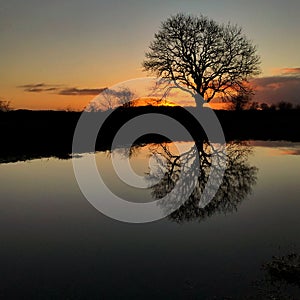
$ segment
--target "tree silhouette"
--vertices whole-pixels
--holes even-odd
[[[11,101],[1,100],[0,101],[0,112],[7,112],[11,110],[12,110],[12,108],[10,102]]]
[[[249,108],[251,110],[258,110],[260,106],[258,102],[256,101],[254,101],[250,103]]]
[[[256,280],[253,284],[253,295],[245,299],[283,299],[290,300],[299,298],[300,278],[300,257],[299,253],[292,252],[283,256],[273,256],[271,260],[266,263],[262,264],[262,270],[264,271],[264,275],[262,279]]]
[[[243,110],[247,108],[249,108],[249,106],[251,106],[252,97],[253,93],[251,89],[245,89],[238,91],[237,94],[231,96],[230,102],[231,100],[230,107],[233,111],[234,110],[238,111]]]
[[[193,96],[198,107],[203,105],[202,97],[208,102],[214,98],[217,94],[224,95],[231,90],[240,89],[247,80],[253,75],[259,74],[259,67],[260,59],[256,53],[256,49],[243,33],[241,28],[235,25],[229,23],[225,25],[219,24],[213,20],[203,16],[193,16],[180,13],[162,22],[160,30],[155,35],[154,39],[150,45],[150,51],[146,53],[146,59],[143,63],[144,70],[171,81],[175,86],[183,88]]]
[[[248,164],[248,157],[252,150],[246,143],[235,143],[226,144],[227,164],[222,183],[219,188],[215,196],[209,204],[202,208],[199,201],[208,179],[209,175],[212,170],[212,165],[211,160],[212,154],[224,155],[224,152],[216,153],[217,150],[211,145],[205,143],[192,148],[181,156],[177,155],[172,152],[167,144],[161,144],[152,150],[155,155],[159,154],[160,160],[164,160],[164,164],[158,161],[158,165],[164,165],[163,169],[157,172],[157,175],[161,177],[161,172],[164,172],[162,179],[156,184],[152,186],[152,195],[155,199],[159,199],[171,192],[181,175],[181,170],[183,166],[194,172],[193,164],[196,163],[196,160],[191,161],[191,156],[192,158],[197,150],[199,153],[199,167],[200,171],[195,188],[191,195],[185,195],[186,188],[194,174],[188,174],[185,179],[183,186],[178,197],[185,197],[189,199],[175,211],[169,215],[170,219],[179,223],[186,221],[198,220],[201,221],[211,216],[216,213],[227,213],[236,211],[238,206],[249,193],[251,193],[252,187],[256,182],[256,176],[258,169]],[[178,202],[175,198],[173,203],[168,200],[159,201],[159,205],[166,211],[172,211]],[[155,174],[150,174],[150,181],[155,179]]]
[[[278,109],[281,110],[291,110],[293,108],[293,104],[289,102],[284,101],[280,101],[277,106],[278,106]]]
[[[132,101],[136,97],[134,92],[132,91],[127,87],[122,87],[124,88],[116,89],[118,90],[106,88],[101,92],[95,101],[92,101],[86,109],[86,110],[91,111],[105,111],[114,109],[120,106],[127,107],[131,107],[132,105]]]
[[[263,110],[269,110],[270,108],[270,106],[266,103],[261,103],[260,105],[260,109]]]

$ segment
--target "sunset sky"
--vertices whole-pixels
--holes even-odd
[[[242,26],[246,34],[257,46],[262,62],[262,74],[254,82],[257,89],[256,100],[272,103],[282,100],[300,104],[300,20],[299,16],[300,4],[298,0],[275,1],[257,0],[246,1],[242,0],[205,1],[197,0],[178,1],[164,0],[157,1],[135,0],[104,1],[100,0],[55,0],[51,1],[39,0],[12,0],[0,2],[0,99],[9,100],[14,108],[43,109],[81,109],[104,88],[126,80],[147,75],[141,69],[141,63],[154,34],[158,30],[160,23],[171,15],[180,12],[196,14],[201,13],[220,22],[232,22]]]

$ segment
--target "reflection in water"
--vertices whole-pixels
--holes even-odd
[[[293,252],[283,256],[273,256],[272,260],[262,265],[262,269],[264,272],[264,276],[262,280],[258,280],[254,282],[253,286],[256,293],[255,297],[249,299],[299,299],[300,283],[300,254]]]
[[[167,220],[140,225],[125,224],[107,218],[93,208],[80,192],[73,174],[71,160],[46,159],[0,165],[1,198],[0,234],[1,238],[0,257],[0,291],[1,299],[75,298],[144,299],[148,294],[150,299],[300,299],[299,284],[295,285],[295,271],[299,273],[300,225],[299,215],[300,209],[299,193],[300,155],[279,155],[282,148],[299,149],[299,144],[290,144],[283,142],[267,142],[254,141],[253,156],[248,155],[253,151],[245,144],[227,145],[228,165],[223,184],[216,198],[203,209],[199,209],[199,200],[191,198]],[[150,150],[154,153],[160,152],[168,157],[161,145],[149,145],[135,149],[118,149],[121,157],[127,150],[134,171],[141,176],[148,172]],[[130,194],[122,185],[120,189],[128,201],[153,200],[150,194],[154,189],[147,190],[149,197],[135,192]],[[108,166],[110,159],[105,152],[98,152],[97,159],[101,168],[110,176]],[[158,156],[165,164],[161,169],[165,178],[169,164],[162,156]],[[199,162],[209,170],[209,157],[202,156]],[[174,162],[178,153],[172,148],[172,144],[162,145],[172,153]],[[253,193],[243,205],[237,206],[251,190],[252,185]],[[230,208],[235,209],[233,203],[239,212],[222,216]],[[113,178],[109,178],[116,191],[119,187]],[[298,256],[282,256],[295,251]],[[259,174],[252,169],[253,164],[259,168]],[[175,162],[181,165],[184,161],[182,157]],[[187,153],[192,146],[186,143]],[[159,167],[155,160],[150,160],[155,166]],[[196,223],[206,217],[206,222]],[[179,226],[175,221],[185,223]],[[261,270],[263,261],[267,263]],[[258,178],[255,185],[256,174]]]
[[[216,213],[226,213],[236,211],[238,206],[247,195],[251,193],[252,187],[256,182],[258,169],[248,163],[248,157],[252,150],[246,143],[230,143],[226,145],[227,159],[227,164],[222,183],[212,201],[205,206],[199,203],[200,198],[212,169],[211,157],[216,150],[213,145],[204,144],[197,148],[195,147],[190,148],[185,154],[180,156],[175,153],[168,144],[161,144],[152,148],[152,152],[157,159],[157,165],[163,164],[163,168],[154,173],[149,174],[149,181],[155,180],[155,176],[161,177],[161,172],[164,172],[162,179],[157,183],[152,186],[152,195],[155,199],[159,199],[170,193],[179,178],[183,166],[190,166],[190,171],[194,171],[193,165],[195,160],[191,162],[189,158],[194,157],[194,151],[199,151],[199,157],[200,171],[197,182],[196,187],[185,203],[178,209],[170,214],[169,218],[179,223],[186,221],[198,220],[200,221]],[[173,206],[177,204],[175,199],[176,204],[160,200],[159,205],[165,210],[171,210]],[[179,197],[185,197],[184,193],[190,183],[190,179],[186,177],[185,184],[180,191]],[[218,171],[218,166],[216,166],[214,171]],[[191,179],[194,174],[188,174]],[[223,155],[222,150],[218,154]]]

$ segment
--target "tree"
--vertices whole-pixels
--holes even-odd
[[[243,33],[241,28],[236,25],[228,24],[219,24],[213,20],[201,15],[195,16],[180,13],[162,22],[160,30],[155,34],[154,39],[149,46],[150,51],[146,53],[146,58],[143,63],[144,70],[155,74],[159,77],[165,78],[171,81],[175,86],[183,88],[188,92],[193,95],[197,106],[203,105],[200,95],[208,102],[214,98],[216,94],[223,95],[229,91],[235,89],[240,89],[243,85],[251,76],[259,74],[260,57],[256,54],[257,50]]]
[[[281,110],[291,110],[293,108],[293,104],[289,102],[281,101],[278,103],[278,109]]]
[[[98,110],[105,111],[113,109],[114,109],[119,106],[127,107],[131,107],[136,96],[135,93],[128,88],[127,87],[123,87],[117,90],[107,88],[102,91],[99,95],[96,101],[94,101],[90,103],[87,109],[90,111],[100,111]]]
[[[254,101],[250,103],[249,108],[251,110],[258,110],[259,108],[259,103],[255,101]]]
[[[0,112],[7,112],[11,110],[12,110],[12,108],[10,102],[11,101],[0,100]]]
[[[270,108],[270,106],[266,103],[261,103],[260,105],[260,109],[263,110],[269,110]]]
[[[251,90],[248,90],[244,89],[240,91],[235,95],[232,95],[231,98],[231,102],[230,109],[238,111],[243,110],[247,108],[251,105],[252,97],[253,94]]]
[[[133,101],[136,96],[135,93],[128,88],[129,87],[124,87],[124,88],[117,92],[116,93],[117,100],[118,104],[124,107],[129,107],[133,106],[132,99]]]

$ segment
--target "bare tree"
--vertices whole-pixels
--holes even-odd
[[[239,111],[244,110],[250,107],[251,105],[252,97],[253,93],[251,89],[246,89],[246,88],[237,92],[237,94],[230,96],[232,97],[228,97],[230,100],[230,108],[233,110]]]
[[[121,90],[116,92],[115,95],[117,97],[117,101],[120,106],[129,107],[130,107],[133,105],[132,100],[136,97],[134,92],[133,92],[127,87],[126,87],[122,89]]]
[[[0,100],[0,111],[3,112],[7,112],[11,110],[12,110],[12,108],[10,102],[11,101]]]
[[[155,35],[154,39],[150,45],[150,51],[146,53],[146,59],[143,63],[144,70],[170,80],[177,86],[186,89],[186,91],[193,95],[197,106],[203,105],[200,95],[208,102],[214,98],[216,94],[223,95],[227,93],[227,91],[240,88],[251,76],[259,74],[260,57],[256,54],[257,50],[252,43],[243,33],[241,28],[235,25],[229,24],[219,24],[213,20],[201,15],[195,16],[180,13],[162,22],[160,30]]]
[[[136,96],[134,92],[129,89],[128,87],[126,87],[116,90],[107,88],[100,93],[96,100],[89,104],[88,108],[86,108],[87,110],[92,111],[105,111],[109,110],[114,109],[119,106],[130,107],[133,105],[132,102]]]

